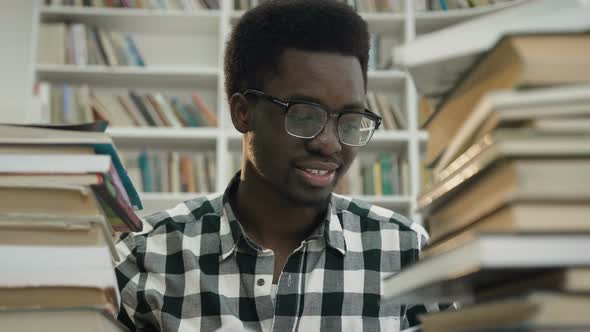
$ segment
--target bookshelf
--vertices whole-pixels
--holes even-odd
[[[240,134],[232,128],[223,87],[223,52],[228,34],[244,12],[234,10],[232,0],[220,0],[220,9],[187,11],[172,10],[92,8],[78,8],[62,6],[44,6],[41,0],[26,0],[8,8],[11,20],[0,20],[0,35],[10,35],[9,40],[15,40],[14,46],[0,58],[0,70],[13,74],[0,78],[0,98],[12,101],[0,108],[0,122],[35,122],[35,110],[40,104],[29,94],[35,81],[48,81],[52,83],[85,84],[96,88],[142,89],[146,91],[199,91],[211,109],[215,109],[219,120],[219,128],[110,128],[109,131],[119,149],[135,149],[148,148],[160,150],[193,151],[214,151],[216,155],[216,190],[223,190],[229,180],[228,159],[230,154],[241,150]],[[37,38],[40,24],[65,21],[93,25],[132,34],[148,63],[146,67],[57,65],[36,63]],[[420,158],[427,140],[427,134],[419,129],[417,117],[417,96],[412,80],[406,72],[395,69],[369,71],[369,90],[390,94],[399,100],[408,122],[406,130],[378,131],[364,151],[370,154],[387,152],[401,154],[408,159],[409,179],[408,193],[389,196],[357,196],[364,200],[394,210],[420,222],[420,216],[414,212],[421,183]],[[405,0],[405,11],[400,13],[360,13],[368,23],[371,32],[381,34],[392,40],[395,46],[410,42],[419,34],[438,29],[501,9],[503,4],[480,8],[447,12],[413,12],[413,0]],[[145,213],[172,206],[177,202],[194,197],[194,193],[146,193],[142,195],[146,208]],[[18,78],[16,86],[12,77]],[[15,18],[21,18],[17,25]]]

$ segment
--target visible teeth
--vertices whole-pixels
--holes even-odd
[[[306,171],[311,173],[313,174],[320,175],[324,175],[328,173],[328,171],[326,170],[307,169],[306,170]]]

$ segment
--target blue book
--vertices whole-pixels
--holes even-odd
[[[143,187],[144,192],[153,192],[152,179],[152,171],[150,163],[149,156],[146,151],[142,151],[138,157],[138,161],[139,167],[141,171]]]
[[[127,46],[128,52],[131,53],[134,59],[137,66],[143,67],[146,65],[144,60],[139,51],[133,39],[129,34],[125,34],[125,38]]]
[[[72,91],[70,86],[64,83],[62,92],[63,92],[62,108],[63,116],[63,121],[68,124],[70,123],[74,123],[74,116],[72,107],[73,103],[72,95]]]

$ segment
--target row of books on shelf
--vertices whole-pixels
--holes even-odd
[[[148,9],[165,10],[185,10],[189,11],[193,10],[212,9],[220,9],[219,0],[45,0],[45,5],[50,6],[71,6],[75,7],[122,8]]]
[[[422,252],[425,259],[385,281],[383,290],[392,300],[404,303],[460,302],[459,310],[426,314],[420,317],[424,332],[489,331],[588,331],[590,327],[587,307],[590,303],[590,175],[590,73],[590,58],[579,50],[590,48],[590,35],[585,33],[548,32],[544,34],[516,34],[505,36],[481,58],[458,84],[425,124],[431,138],[429,142],[429,162],[433,170],[433,183],[418,198],[418,206],[431,236],[429,246]]]
[[[45,5],[50,6],[62,6],[110,8],[125,8],[146,9],[169,10],[189,10],[216,9],[220,8],[219,0],[45,0]],[[445,10],[476,7],[488,5],[508,0],[417,0],[415,4],[415,8],[420,11],[435,10]],[[360,12],[403,12],[405,7],[405,0],[341,0]],[[247,10],[255,7],[268,0],[234,0],[234,10]]]
[[[382,117],[382,128],[386,130],[403,130],[408,128],[407,120],[405,115],[398,103],[396,99],[389,95],[384,93],[378,93],[371,91],[367,91],[367,107]]]
[[[138,48],[134,38],[129,34],[86,25],[81,23],[71,23],[58,22],[54,23],[42,23],[39,27],[38,57],[37,61],[41,64],[76,65],[82,66],[89,65],[116,66],[137,66],[142,67],[146,66],[146,60]]]
[[[128,330],[116,320],[120,298],[114,267],[119,258],[113,244],[114,229],[121,231],[141,231],[141,223],[131,207],[141,208],[141,202],[123,167],[111,140],[105,133],[71,130],[88,128],[84,126],[58,129],[38,128],[28,126],[0,125],[0,196],[4,202],[0,206],[0,264],[2,268],[0,275],[0,326],[7,331],[110,331],[115,332]],[[101,129],[96,125],[92,130]]]
[[[216,157],[215,152],[189,153],[162,151],[145,151],[135,152],[130,151],[122,153],[123,159],[130,177],[140,191],[147,192],[188,193],[211,193],[216,191],[215,185],[216,181]]]
[[[356,10],[360,12],[402,12],[404,7],[404,0],[340,0],[340,2],[345,2]],[[247,10],[255,7],[264,2],[269,0],[234,0],[234,6],[235,10]]]
[[[515,0],[421,0],[417,2],[417,10],[422,11],[437,11],[444,10],[442,11],[457,9],[461,9],[481,7],[513,1]]]
[[[123,160],[130,177],[139,189],[144,192],[171,193],[208,193],[215,192],[216,175],[216,154],[212,152],[142,151],[124,151]],[[336,188],[336,193],[348,195],[370,195],[381,196],[402,195],[409,192],[408,164],[406,159],[395,155],[383,154],[375,157],[364,156],[357,158]],[[227,178],[231,178],[241,167],[241,153],[235,152],[227,154]]]
[[[216,127],[218,123],[217,116],[205,103],[199,93],[192,92],[188,101],[175,96],[168,97],[160,93],[142,93],[132,90],[122,94],[102,93],[94,90],[85,85],[54,84],[47,82],[40,82],[37,88],[40,101],[40,113],[38,117],[42,123],[67,124],[90,122],[94,120],[107,120],[111,126],[124,127]]]
[[[355,159],[345,176],[339,182],[335,190],[338,194],[353,195],[369,195],[382,196],[401,195],[409,193],[409,171],[407,159],[403,155],[382,154],[373,157],[369,156],[360,156]]]
[[[470,8],[489,5],[501,2],[511,1],[509,0],[410,0],[414,2],[415,10],[420,11],[451,10],[451,9]],[[406,0],[340,0],[360,12],[369,13],[376,13],[381,12],[388,13],[403,13],[406,5]],[[255,7],[268,0],[234,0],[234,8],[237,10],[247,10]]]

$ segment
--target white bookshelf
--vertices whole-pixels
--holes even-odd
[[[110,128],[109,132],[120,149],[152,148],[162,150],[193,151],[215,151],[217,156],[216,183],[217,192],[223,190],[229,181],[227,166],[228,154],[241,151],[241,136],[231,125],[224,93],[223,54],[226,39],[233,26],[240,18],[244,11],[234,11],[232,0],[220,0],[221,9],[192,11],[94,8],[44,7],[41,0],[23,0],[18,6],[10,7],[9,15],[20,18],[18,31],[12,33],[10,40],[17,41],[11,49],[0,56],[0,67],[18,78],[19,86],[13,86],[11,77],[0,77],[0,98],[12,101],[9,107],[0,108],[0,122],[20,122],[31,121],[31,108],[36,106],[30,92],[35,81],[44,80],[57,83],[88,84],[92,86],[110,88],[127,88],[159,91],[163,89],[204,91],[203,96],[209,105],[217,109],[220,128]],[[37,31],[40,22],[78,22],[131,33],[147,61],[147,67],[115,67],[36,64]],[[378,131],[364,151],[370,154],[385,152],[406,154],[409,162],[409,192],[392,196],[358,196],[364,200],[397,211],[420,222],[419,214],[414,213],[416,197],[420,189],[420,156],[428,139],[426,133],[419,130],[417,122],[417,96],[411,79],[406,72],[398,70],[371,70],[368,74],[368,89],[398,96],[408,120],[408,130],[394,131]],[[413,0],[405,0],[406,11],[402,13],[361,13],[371,32],[382,34],[399,46],[412,41],[417,34],[441,28],[500,9],[502,5],[472,10],[460,10],[445,12],[413,13]],[[197,195],[189,193],[142,193],[147,213],[167,208]],[[0,23],[0,35],[14,30],[15,20],[7,20],[2,12]],[[12,67],[21,69],[17,73]]]
[[[36,66],[37,79],[41,80],[45,80],[53,82],[84,83],[95,86],[143,87],[169,87],[176,88],[207,87],[215,89],[217,85],[217,81],[219,77],[219,71],[217,67],[179,66],[164,66],[142,67],[116,66],[100,66],[92,65],[86,66],[41,64]]]

